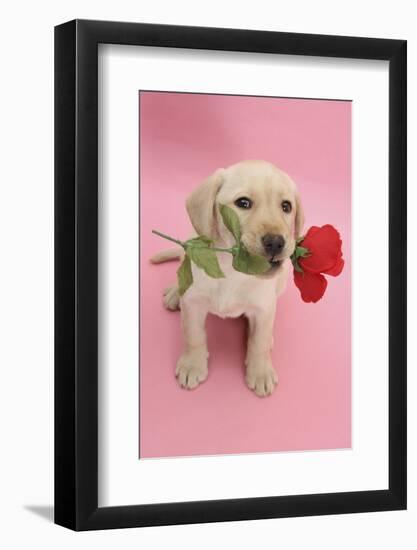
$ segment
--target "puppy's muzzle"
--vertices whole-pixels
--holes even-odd
[[[282,235],[272,234],[268,233],[262,237],[261,241],[265,252],[271,264],[279,261],[279,257],[283,251],[286,243],[284,238]]]

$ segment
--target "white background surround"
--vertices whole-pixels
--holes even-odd
[[[417,26],[412,3],[405,0],[340,4],[330,0],[302,1],[282,4],[265,0],[247,4],[215,0],[205,3],[182,0],[157,0],[147,3],[102,0],[40,1],[35,3],[25,0],[8,4],[3,10],[4,25],[0,38],[2,43],[1,132],[4,153],[0,165],[0,220],[2,256],[0,311],[1,333],[0,360],[3,376],[0,392],[2,437],[0,502],[2,522],[0,543],[4,548],[17,549],[33,546],[47,549],[100,548],[157,548],[206,549],[233,545],[243,549],[277,546],[297,549],[312,548],[345,550],[369,545],[382,550],[398,547],[407,550],[416,547],[417,495],[417,402],[416,398],[417,374],[414,366],[417,361],[417,295],[415,285],[409,287],[409,426],[409,495],[407,511],[284,519],[81,533],[77,534],[50,523],[53,498],[53,90],[53,26],[76,17],[80,18],[274,30],[280,31],[408,39],[409,151],[417,149],[417,112],[415,98],[417,94]],[[417,158],[410,153],[408,158],[409,196],[409,281],[415,281],[417,276],[415,245],[417,234],[416,198]]]
[[[380,489],[388,488],[388,347],[388,276],[388,66],[387,62],[215,52],[107,45],[99,46],[100,177],[99,240],[100,292],[99,365],[99,502],[103,505],[114,505],[314,493]],[[139,89],[173,90],[177,91],[342,99],[352,99],[352,427],[353,449],[343,450],[137,460],[138,436],[138,259],[138,93]],[[374,242],[374,253],[378,258],[380,272],[377,281],[371,271],[363,271],[369,257],[369,241],[363,238],[369,228],[369,204],[372,208],[373,231],[386,237]]]

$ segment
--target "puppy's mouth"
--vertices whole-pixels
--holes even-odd
[[[274,276],[281,266],[283,264],[284,258],[277,258],[273,257],[275,258],[267,258],[269,263],[270,267],[268,270],[261,274],[257,275],[257,277],[264,278],[268,279]]]
[[[273,258],[268,260],[270,265],[270,269],[266,272],[268,273],[271,273],[276,271],[282,265],[283,261],[282,259]]]

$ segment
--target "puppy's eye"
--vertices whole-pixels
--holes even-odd
[[[286,200],[281,203],[282,210],[286,213],[290,213],[292,211],[292,207],[291,202],[290,202]]]
[[[249,209],[251,208],[253,203],[252,202],[249,198],[245,197],[240,197],[242,198],[237,199],[234,204],[238,207],[244,209]]]

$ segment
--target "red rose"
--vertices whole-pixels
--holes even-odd
[[[338,276],[342,271],[344,266],[344,261],[342,257],[342,242],[338,231],[331,225],[325,225],[321,227],[312,226],[302,240],[298,241],[295,252],[292,257],[294,268],[294,281],[296,285],[300,290],[302,299],[306,302],[316,302],[322,298],[327,286],[327,281],[323,274],[334,276]]]

